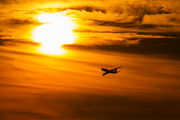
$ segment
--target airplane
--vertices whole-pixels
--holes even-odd
[[[118,70],[117,72],[117,69],[123,67],[121,66],[118,67],[110,70],[103,68],[100,69],[103,71],[104,71],[106,72],[102,74],[102,76],[107,75],[105,74],[111,73],[115,74],[119,72]]]

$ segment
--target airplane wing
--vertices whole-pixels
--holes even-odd
[[[120,66],[114,69],[115,70],[122,67],[123,66]]]
[[[109,73],[106,72],[101,75],[103,76]]]
[[[121,66],[118,67],[110,70],[115,70],[116,72],[117,69],[123,67]]]
[[[108,69],[102,68],[100,69],[103,71],[110,71]]]

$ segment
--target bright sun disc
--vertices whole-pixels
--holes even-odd
[[[75,41],[75,33],[73,33],[74,26],[73,21],[69,20],[71,19],[66,16],[61,15],[63,14],[57,13],[52,14],[44,13],[46,14],[41,14],[36,16],[37,19],[41,22],[45,23],[45,24],[38,26],[33,32],[33,36],[32,36],[35,42],[37,42],[41,43],[43,49],[39,50],[42,52],[49,54],[54,54],[59,53],[58,50],[58,49],[63,49],[59,47],[62,46],[64,44],[74,43]],[[61,51],[63,50],[59,50]]]

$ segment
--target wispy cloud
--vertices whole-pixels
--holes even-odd
[[[66,58],[60,57],[50,57],[41,55],[27,54],[25,50],[20,52],[2,51],[2,47],[1,50],[0,61],[1,69],[3,69],[0,75],[1,80],[0,83],[1,90],[0,103],[1,106],[0,111],[2,115],[1,118],[7,120],[16,118],[19,119],[70,119],[75,120],[77,118],[81,120],[88,119],[96,120],[100,119],[105,120],[118,119],[126,120],[153,119],[151,120],[179,119],[179,99],[180,101],[179,90],[179,61],[171,60],[166,60],[131,54],[114,53],[104,54],[106,53],[87,51],[78,51]],[[119,74],[102,77],[101,74],[100,68],[103,67],[111,68],[118,64],[123,64],[123,68]],[[150,112],[152,116],[148,116]]]
[[[137,120],[141,119],[150,120],[179,120],[180,83],[179,80],[180,63],[179,42],[180,34],[180,0],[96,0],[23,0],[0,0],[1,9],[0,16],[0,89],[0,119],[4,120],[17,119],[24,119],[28,120],[37,119],[48,119],[89,120]],[[34,28],[42,23],[38,22],[33,16],[44,13],[55,13],[61,12],[72,19],[77,25],[73,31],[78,36],[75,43],[62,46],[68,50],[68,54],[60,56],[43,55],[34,50],[38,44],[29,39]],[[102,77],[101,67],[111,69],[121,65],[123,66],[121,70],[118,74],[112,74]]]
[[[10,18],[12,19],[5,20],[4,23],[10,25],[14,26],[17,25],[28,25],[32,24],[33,25],[37,24],[39,24],[37,25],[42,24],[36,20],[25,18],[27,19],[20,19]]]

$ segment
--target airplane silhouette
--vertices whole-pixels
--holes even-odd
[[[117,69],[123,67],[121,66],[110,70],[103,68],[100,69],[103,71],[104,71],[106,72],[102,74],[102,76],[107,75],[105,74],[111,73],[115,74],[119,72],[118,70],[117,72]]]

